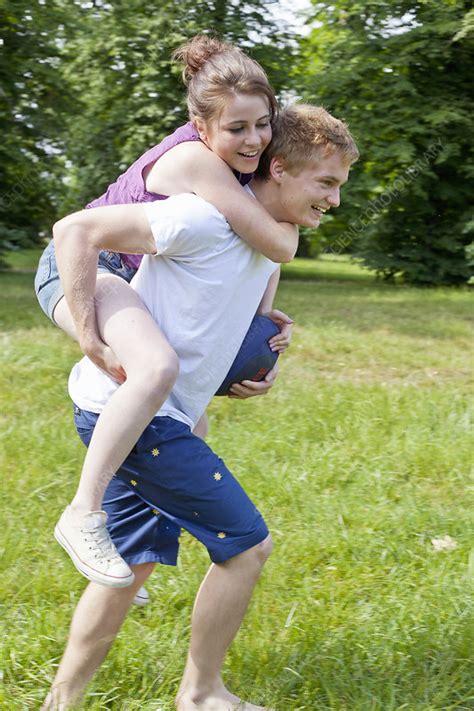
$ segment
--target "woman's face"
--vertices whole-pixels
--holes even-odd
[[[270,112],[267,98],[263,95],[249,94],[237,94],[228,98],[220,115],[205,122],[199,119],[195,122],[200,136],[204,143],[233,169],[238,172],[245,173],[251,173],[256,170],[261,154],[270,142],[272,135],[270,121]]]

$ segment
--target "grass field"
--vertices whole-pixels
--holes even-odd
[[[263,511],[276,543],[242,629],[227,658],[224,677],[232,691],[282,711],[439,711],[474,709],[472,596],[474,588],[472,453],[469,406],[472,401],[472,293],[467,290],[424,290],[383,284],[345,259],[297,262],[287,267],[276,304],[297,321],[292,347],[282,359],[279,383],[268,397],[242,403],[221,399],[212,402],[210,444],[222,455]],[[2,295],[1,444],[3,552],[0,709],[37,709],[54,673],[66,639],[71,612],[85,584],[51,536],[54,523],[74,489],[84,451],[74,431],[65,381],[79,348],[49,324],[36,305],[30,272],[0,273]],[[170,711],[186,653],[193,596],[208,564],[206,552],[185,533],[178,568],[156,570],[148,586],[152,601],[148,608],[132,610],[111,653],[91,685],[85,703],[85,709]],[[33,255],[15,255],[15,267],[23,271],[30,266]],[[445,540],[445,549],[438,551],[433,539]]]

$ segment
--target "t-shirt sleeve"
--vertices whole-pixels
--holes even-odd
[[[200,251],[205,251],[215,244],[219,236],[229,228],[224,216],[220,213],[210,204],[193,194],[184,194],[171,197],[164,201],[156,201],[143,204],[156,245],[156,255],[171,257],[177,257],[196,256]]]

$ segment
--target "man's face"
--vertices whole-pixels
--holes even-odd
[[[280,175],[279,196],[281,207],[280,219],[306,227],[317,228],[325,211],[340,204],[340,187],[348,181],[350,164],[337,150],[330,154],[319,158],[317,162],[292,175],[283,169]]]

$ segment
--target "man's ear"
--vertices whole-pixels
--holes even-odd
[[[279,184],[281,183],[285,169],[284,163],[280,157],[276,156],[271,159],[269,169],[270,176]]]

